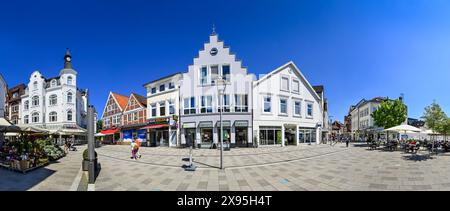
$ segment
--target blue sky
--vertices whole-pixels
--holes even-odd
[[[70,1],[45,1],[0,1],[0,71],[10,86],[27,82],[30,75],[34,70],[39,70],[47,77],[56,76],[63,65],[62,57],[67,47],[72,50],[74,68],[79,72],[79,86],[91,90],[91,99],[97,110],[102,111],[108,94],[110,90],[127,95],[132,91],[145,95],[144,83],[175,72],[185,71],[211,32],[212,24],[216,25],[219,35],[253,73],[258,74],[266,73],[291,60],[295,62],[313,85],[324,84],[332,119],[342,120],[351,104],[356,104],[360,99],[381,96],[397,97],[404,92],[410,117],[420,117],[425,107],[435,99],[450,116],[450,1],[446,0],[273,0],[244,0],[186,1],[178,0],[156,1]]]

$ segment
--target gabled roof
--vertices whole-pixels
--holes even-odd
[[[175,76],[180,75],[184,74],[182,73],[184,72],[178,72],[173,74],[157,79],[156,79],[147,83],[143,85],[145,87],[156,82],[162,81],[163,80],[168,79]]]
[[[324,86],[323,85],[319,85],[317,86],[313,86],[313,87],[317,94],[318,93],[322,93],[324,90]]]
[[[147,101],[146,97],[143,96],[135,93],[132,93],[132,94],[142,106],[147,107]]]
[[[311,85],[306,78],[301,72],[299,68],[297,67],[293,61],[289,61],[289,62],[276,69],[271,72],[267,74],[263,77],[257,80],[256,83],[257,85],[263,81],[267,79],[273,75],[284,69],[289,66],[293,67],[293,70],[305,81],[307,88],[311,91],[313,96],[317,98],[318,101],[322,100],[321,99],[321,97],[317,94],[315,90]]]
[[[136,99],[136,100],[138,103],[142,108],[146,108],[147,106],[147,101],[145,97],[135,93],[132,93],[130,96],[126,106],[124,109],[124,111],[127,110],[129,103],[130,102],[132,98]]]
[[[117,93],[111,92],[112,96],[113,96],[120,107],[122,111],[124,110],[128,102],[129,98],[127,96],[121,95]]]

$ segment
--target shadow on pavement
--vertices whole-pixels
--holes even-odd
[[[0,191],[26,191],[39,184],[55,173],[56,171],[48,169],[44,167],[29,172],[24,174],[17,172],[4,169],[0,169]]]
[[[410,154],[408,155],[403,156],[403,159],[411,161],[419,162],[420,161],[425,161],[435,159],[435,158],[427,154],[426,155]]]

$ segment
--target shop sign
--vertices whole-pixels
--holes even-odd
[[[234,126],[237,127],[248,127],[249,123],[248,125],[248,121],[235,121]]]
[[[183,128],[196,128],[196,123],[194,122],[190,122],[192,123],[183,123]]]
[[[231,125],[231,121],[222,121],[223,123],[223,127],[230,127]],[[217,127],[221,127],[221,123],[219,120],[217,123]]]
[[[153,119],[150,119],[148,122],[149,125],[160,124],[168,124],[170,120],[170,118],[157,118]]]
[[[199,128],[212,128],[213,126],[213,122],[211,121],[207,121],[209,122],[200,122],[199,124]]]

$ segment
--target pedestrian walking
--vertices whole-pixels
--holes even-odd
[[[141,156],[141,155],[139,151],[140,147],[140,143],[138,138],[136,136],[134,141],[135,143],[135,154],[136,158],[139,158],[140,160]]]
[[[130,145],[131,147],[131,155],[132,153],[131,159],[136,160],[136,143],[133,141],[132,140]]]
[[[349,145],[349,138],[347,138],[346,141],[346,146],[348,149]]]
[[[69,142],[66,140],[64,144],[64,150],[67,155],[69,151]]]

